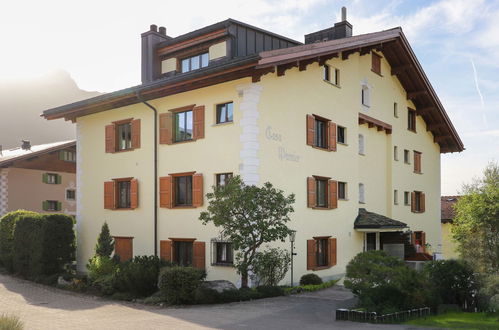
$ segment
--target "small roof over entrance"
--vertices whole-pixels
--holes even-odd
[[[373,212],[369,212],[364,208],[359,208],[359,213],[354,223],[354,229],[361,231],[368,231],[372,232],[383,231],[399,231],[403,229],[408,227],[407,224],[387,217]]]

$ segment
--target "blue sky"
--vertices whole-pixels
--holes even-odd
[[[0,14],[0,39],[3,46],[0,55],[0,80],[16,79],[39,75],[58,69],[67,70],[82,89],[107,92],[140,84],[140,33],[145,32],[150,24],[165,25],[169,35],[176,36],[230,17],[302,41],[304,34],[330,26],[340,19],[340,6],[348,7],[348,19],[353,25],[355,35],[401,26],[462,139],[467,150],[462,153],[442,155],[442,194],[456,194],[463,182],[469,182],[473,176],[478,176],[489,161],[499,161],[499,1],[469,0],[402,1],[360,0],[347,1],[323,0],[235,0],[192,2],[188,1],[152,0],[135,1],[131,0],[81,1],[54,0],[32,1],[11,1],[3,5]]]

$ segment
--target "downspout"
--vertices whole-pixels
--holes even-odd
[[[137,91],[136,94],[137,99],[149,108],[154,112],[154,255],[158,256],[157,246],[158,230],[158,149],[157,136],[158,132],[157,127],[158,126],[157,119],[158,118],[157,113],[157,109],[151,105],[146,101],[141,98],[140,92]]]

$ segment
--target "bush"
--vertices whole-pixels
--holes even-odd
[[[20,330],[24,329],[24,326],[19,317],[11,315],[4,314],[0,314],[0,330]]]
[[[114,250],[114,244],[115,246],[114,240],[110,234],[109,228],[107,222],[103,222],[105,223],[102,226],[101,231],[98,237],[97,243],[95,247],[95,255],[103,257],[110,257]]]
[[[477,288],[477,282],[473,270],[470,265],[462,261],[454,260],[438,260],[425,263],[424,272],[428,279],[432,290],[435,294],[439,304],[452,304],[459,305],[462,309],[466,306],[471,308]]]
[[[185,304],[192,303],[195,298],[195,292],[201,284],[207,274],[202,270],[191,267],[185,267],[175,266],[173,267],[165,267],[160,272],[159,281],[158,285],[160,290],[165,297],[167,302],[171,304]]]
[[[369,251],[357,254],[347,265],[346,274],[345,286],[358,296],[360,307],[364,308],[369,311],[374,311],[378,313],[385,313],[422,307],[428,304],[431,300],[430,293],[427,289],[427,285],[423,277],[414,270],[406,266],[402,260],[388,255],[382,251]]]
[[[6,213],[0,220],[0,262],[9,272],[13,272],[13,242],[14,230],[16,222],[21,218],[25,216],[36,216],[37,213],[29,211],[21,210]]]
[[[149,296],[158,290],[158,279],[161,267],[171,266],[171,263],[165,261],[156,256],[137,256],[129,261],[118,265],[115,275],[115,281],[116,289],[121,292],[128,292],[137,297],[145,297]]]
[[[306,274],[301,277],[300,280],[300,285],[318,285],[323,283],[322,279],[317,275],[312,273],[308,274]]]
[[[499,312],[499,274],[489,274],[483,276],[480,281],[481,287],[478,293],[478,306],[481,311],[486,311]]]
[[[92,283],[93,287],[98,290],[101,294],[106,295],[112,295],[116,292],[115,285],[115,277],[113,273],[109,274],[103,275],[95,279]]]
[[[252,263],[251,268],[254,275],[251,277],[253,282],[258,286],[262,285],[265,286],[277,286],[279,282],[283,279],[288,271],[290,263],[290,256],[288,252],[279,248],[272,248],[262,252],[257,252]]]
[[[88,281],[92,284],[101,277],[111,275],[114,277],[114,273],[117,267],[117,263],[113,259],[106,257],[94,256],[89,262],[86,266],[88,271]]]
[[[40,235],[42,226],[42,217],[38,214],[22,215],[16,222],[13,237],[13,271],[25,277],[33,278],[42,273],[41,265],[42,255],[42,235]]]
[[[261,296],[261,298],[273,297],[282,296],[284,295],[284,290],[282,287],[276,286],[260,286],[256,288],[256,290]]]

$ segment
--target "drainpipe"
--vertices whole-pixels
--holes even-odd
[[[157,122],[157,109],[151,105],[146,101],[141,98],[140,92],[136,92],[137,99],[149,108],[154,112],[154,255],[157,256],[158,254],[157,248],[158,228],[158,149],[157,136],[158,132],[157,127],[158,123]]]

